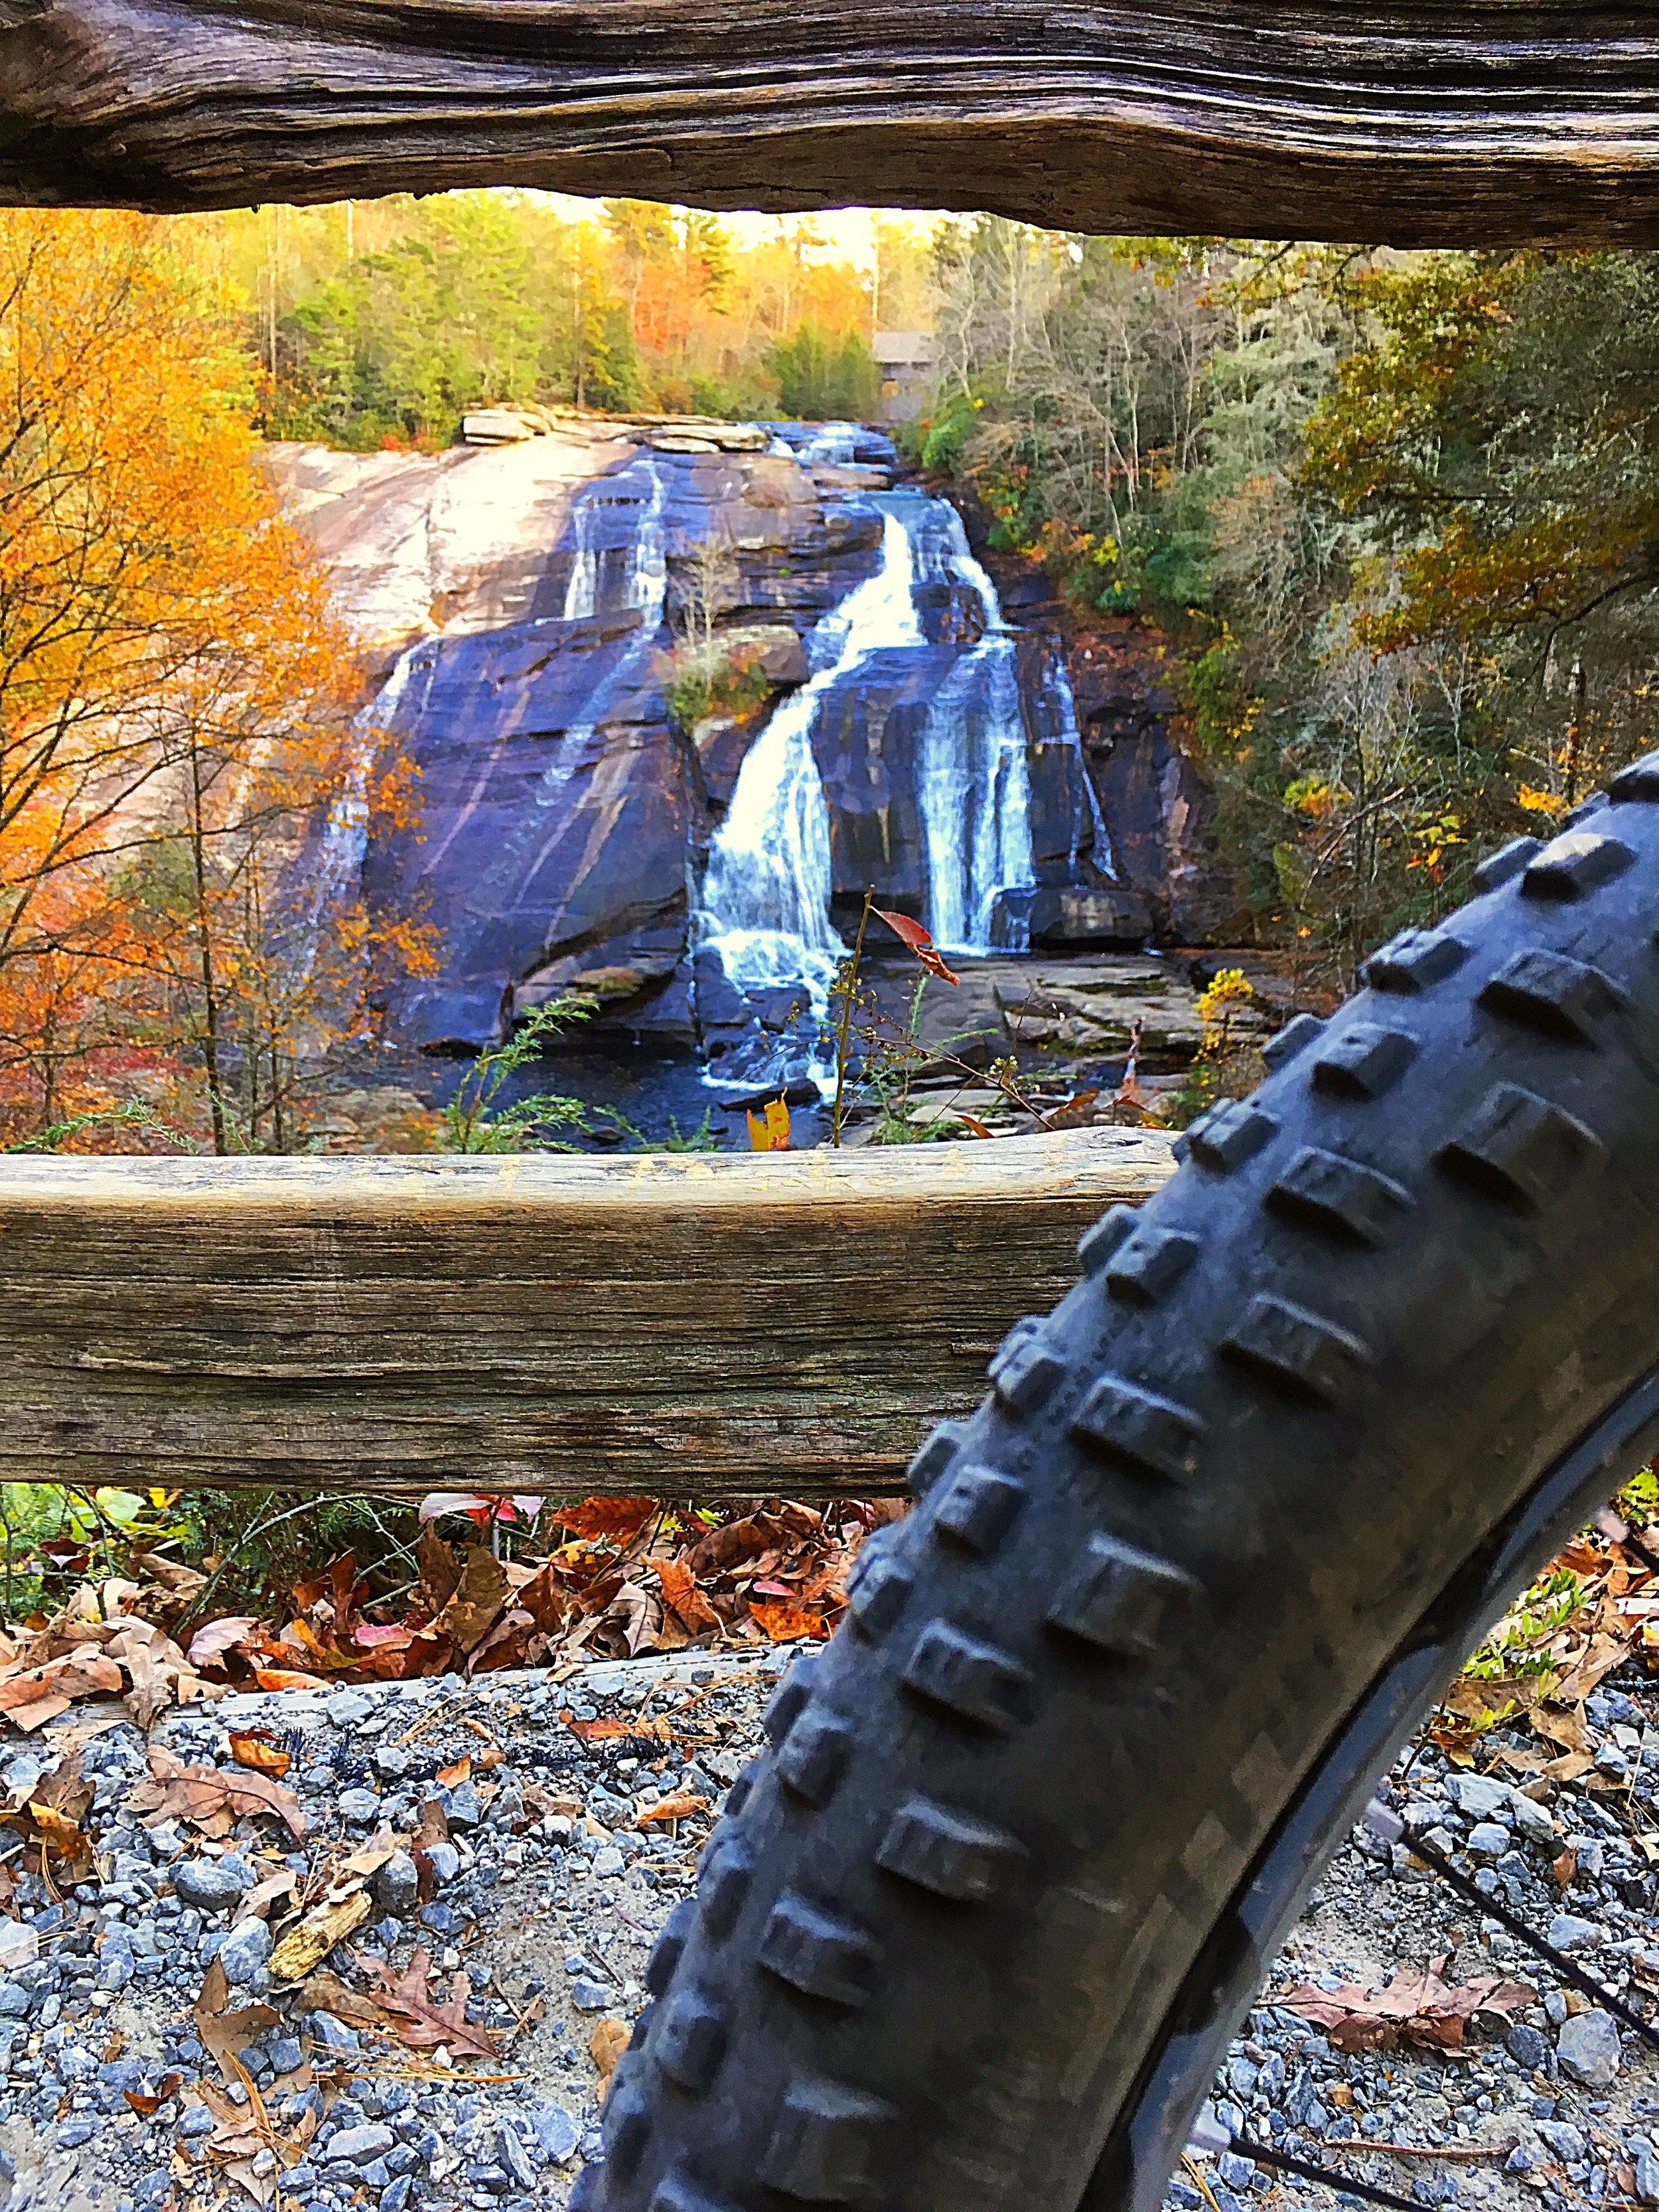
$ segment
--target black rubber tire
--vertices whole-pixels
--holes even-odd
[[[1181,1171],[1138,1216],[1118,1208],[1082,1241],[1084,1278],[1048,1319],[1017,1327],[991,1366],[994,1393],[967,1425],[935,1432],[914,1465],[919,1510],[866,1547],[842,1632],[789,1675],[768,1716],[773,1749],[740,1781],[649,1971],[653,1996],[605,2110],[605,2163],[584,2175],[576,2202],[612,2212],[777,2212],[846,2203],[908,2212],[1107,2212],[1156,2203],[1222,2046],[1300,1896],[1384,1764],[1513,1587],[1650,1447],[1659,1392],[1645,1386],[1659,1348],[1659,755],[1543,848],[1526,839],[1486,866],[1487,893],[1435,932],[1407,933],[1368,963],[1365,989],[1327,1024],[1293,1024],[1265,1087],[1194,1127]]]

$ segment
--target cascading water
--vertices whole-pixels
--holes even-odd
[[[700,943],[718,951],[727,976],[742,991],[803,982],[819,1012],[844,945],[830,922],[830,852],[827,806],[811,743],[812,728],[826,694],[861,660],[876,651],[924,643],[913,602],[910,538],[896,514],[885,515],[879,568],[814,629],[808,647],[813,672],[805,684],[779,707],[742,763],[726,819],[711,842],[701,919]]]
[[[380,694],[354,719],[343,785],[326,816],[314,854],[306,871],[313,959],[325,917],[333,907],[346,905],[357,894],[367,845],[369,823],[368,778],[388,727],[414,678],[430,664],[428,642],[423,639],[400,654]]]
[[[631,486],[626,503],[637,508],[627,596],[620,605],[639,609],[641,622],[624,650],[610,664],[585,702],[581,720],[566,729],[557,755],[527,794],[526,834],[507,845],[473,888],[472,902],[483,913],[511,904],[520,883],[534,877],[550,840],[560,831],[559,804],[574,775],[586,758],[589,743],[607,712],[638,682],[647,664],[659,648],[666,580],[664,519],[665,485],[655,456],[647,450],[618,477],[644,473],[647,483]]]
[[[928,711],[919,752],[918,796],[927,863],[927,924],[937,944],[964,953],[989,951],[1000,911],[1004,948],[1024,950],[1024,920],[1002,903],[1004,894],[1036,886],[1030,815],[1030,796],[1026,728],[1016,666],[1017,641],[1003,620],[994,582],[970,551],[960,515],[945,501],[928,499],[926,522],[934,568],[947,583],[964,589],[978,600],[984,634],[952,669]]]
[[[624,467],[594,482],[579,496],[574,507],[574,562],[561,614],[564,619],[580,619],[633,605],[660,615],[665,575],[661,517],[665,488],[654,456],[647,448],[636,454]]]

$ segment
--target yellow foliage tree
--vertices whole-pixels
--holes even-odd
[[[352,642],[333,612],[322,567],[281,515],[247,421],[247,362],[229,338],[225,307],[173,253],[164,224],[122,212],[0,210],[0,1108],[10,1133],[107,1102],[112,1073],[167,1057],[193,1082],[218,1151],[241,1141],[227,1109],[227,1048],[242,1069],[261,1050],[276,1075],[252,1091],[253,1123],[292,1087],[279,1066],[307,1024],[356,1019],[337,962],[301,935],[277,884],[304,837],[343,802],[372,805],[388,781],[369,775],[375,737],[354,720],[362,683]],[[366,970],[370,929],[349,907],[322,918]],[[285,942],[283,986],[272,988],[273,945]],[[263,1139],[284,1138],[280,1106]]]

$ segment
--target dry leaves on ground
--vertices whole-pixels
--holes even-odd
[[[206,1682],[190,1660],[159,1626],[125,1609],[142,1595],[142,1584],[113,1577],[100,1584],[82,1584],[70,1607],[50,1623],[9,1630],[0,1636],[0,1714],[24,1733],[38,1729],[83,1698],[117,1696],[137,1723],[146,1729],[165,1706],[222,1694],[222,1687]]]
[[[82,1776],[79,1750],[66,1752],[55,1770],[12,1792],[0,1823],[24,1838],[23,1871],[41,1875],[54,1891],[87,1880],[96,1873],[93,1844],[79,1826],[93,1802],[95,1788],[93,1779]]]
[[[228,1979],[224,1967],[216,1957],[208,1968],[193,2008],[194,2025],[198,2039],[219,2065],[228,2084],[245,2078],[238,2062],[240,2052],[278,2022],[279,2016],[271,2006],[258,2003],[235,2008],[230,2007]]]
[[[1508,2026],[1517,2013],[1537,2001],[1537,1991],[1527,1985],[1491,1977],[1451,1985],[1442,1978],[1449,1956],[1443,1955],[1420,1967],[1402,1967],[1380,1991],[1347,1982],[1331,1991],[1305,1982],[1274,2002],[1321,2027],[1343,2053],[1394,2048],[1402,2040],[1443,2049],[1462,2048],[1468,2023],[1479,2014],[1489,2015],[1496,2025]]]
[[[391,2017],[398,2039],[411,2048],[434,2050],[440,2048],[487,2058],[498,2057],[499,2041],[486,2029],[469,2023],[465,2016],[471,1988],[465,1969],[456,1970],[447,2001],[441,2005],[428,1987],[432,1962],[424,1948],[416,1948],[407,1967],[398,1972],[384,1962],[375,1961],[373,1967],[380,1985],[372,2001]]]
[[[241,2102],[204,2075],[193,2084],[188,2096],[210,2113],[215,2124],[202,2145],[205,2155],[261,2207],[273,2204],[281,2173],[298,2165],[319,2124],[315,2109],[302,2109],[291,2126],[283,2130],[275,2124],[256,2081],[240,2058],[241,2051],[277,2022],[278,2014],[268,2005],[229,2008],[225,1972],[216,1960],[210,1966],[192,2014],[198,2038],[216,2061],[228,2089],[242,2091]],[[182,2077],[173,2073],[159,2082],[152,2097],[128,2091],[127,2101],[142,2115],[153,2111],[179,2086]],[[283,2087],[309,2088],[313,2078],[308,2067],[284,2078]]]
[[[542,1557],[499,1557],[487,1541],[449,1543],[436,1522],[451,1510],[485,1522],[506,1506],[466,1494],[434,1493],[423,1503],[416,1587],[398,1608],[376,1605],[351,1553],[294,1587],[283,1613],[270,1620],[241,1612],[199,1622],[182,1650],[149,1613],[177,1621],[208,1587],[204,1578],[156,1553],[133,1554],[140,1579],[86,1583],[56,1619],[0,1633],[0,1713],[26,1731],[41,1727],[82,1698],[115,1697],[144,1729],[167,1706],[242,1687],[309,1692],[350,1680],[398,1680],[678,1651],[693,1644],[726,1650],[829,1636],[844,1611],[846,1579],[866,1536],[907,1510],[898,1500],[842,1501],[821,1510],[776,1497],[722,1521],[706,1512],[681,1516],[648,1499],[594,1498],[565,1508],[530,1498],[511,1501],[514,1540],[523,1552],[530,1528],[541,1522],[549,1547]],[[237,1733],[232,1755],[250,1773],[275,1782],[288,1756],[264,1731]],[[173,1808],[194,1819],[209,1800],[180,1787]],[[191,1770],[190,1780],[206,1785],[205,1770]]]
[[[1487,1644],[1447,1695],[1430,1730],[1431,1738],[1455,1765],[1468,1768],[1482,1761],[1482,1739],[1494,1725],[1526,1725],[1552,1752],[1505,1746],[1498,1755],[1510,1770],[1607,1793],[1623,1785],[1597,1771],[1582,1716],[1583,1701],[1616,1668],[1638,1656],[1659,1670],[1659,1579],[1618,1544],[1588,1532],[1559,1554],[1494,1630]]]
[[[608,2094],[617,2065],[629,2045],[630,2030],[623,2021],[606,2018],[598,2024],[590,2038],[589,2053],[599,2072],[598,2093],[601,2102]]]
[[[164,1746],[152,1742],[147,1753],[150,1777],[137,1784],[125,1801],[125,1808],[139,1814],[149,1828],[171,1818],[189,1821],[207,1837],[222,1838],[228,1834],[237,1820],[268,1814],[282,1820],[296,1840],[305,1836],[305,1819],[297,1796],[269,1775],[250,1771],[229,1771],[206,1765],[187,1765]]]

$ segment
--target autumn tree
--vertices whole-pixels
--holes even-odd
[[[125,214],[0,212],[0,1061],[9,1120],[20,1127],[108,1098],[112,1080],[169,1066],[204,1108],[216,1148],[235,1141],[226,1105],[230,1055],[246,1050],[237,1003],[248,964],[227,957],[222,890],[276,915],[294,902],[283,871],[358,771],[371,736],[353,722],[362,680],[319,563],[281,517],[247,421],[246,359],[159,223]],[[364,937],[364,924],[341,910],[325,934]],[[291,1050],[297,1011],[291,989],[283,1019]],[[175,987],[190,974],[185,1018]],[[246,863],[261,854],[256,892]]]

